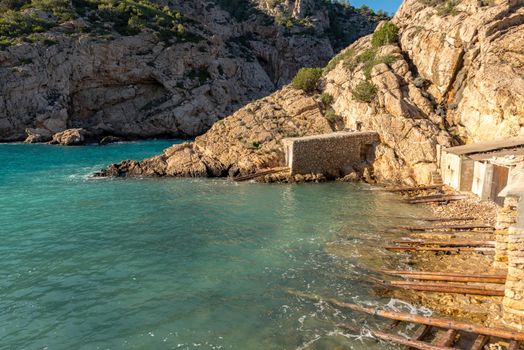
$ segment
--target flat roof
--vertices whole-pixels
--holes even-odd
[[[287,138],[283,139],[283,142],[288,142],[303,141],[323,139],[328,139],[341,138],[359,136],[376,136],[378,139],[378,133],[373,131],[359,132],[356,131],[354,132],[339,131],[339,132],[328,133],[324,134],[320,134],[307,136]]]
[[[524,148],[524,136],[517,137],[484,142],[476,143],[461,146],[446,148],[444,150],[445,152],[450,153],[457,155],[467,155],[479,153],[485,153],[492,152],[500,150],[516,148]]]
[[[474,160],[487,160],[493,158],[513,156],[517,157],[524,156],[524,147],[519,147],[515,148],[503,149],[491,152],[486,152],[473,154],[468,156],[470,158]]]

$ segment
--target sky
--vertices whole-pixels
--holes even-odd
[[[382,10],[387,11],[390,15],[394,14],[402,2],[402,0],[349,0],[350,4],[357,8],[363,5],[366,5],[371,8],[375,10]]]

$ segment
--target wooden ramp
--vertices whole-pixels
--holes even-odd
[[[406,192],[421,191],[434,190],[438,190],[442,189],[443,186],[444,185],[441,184],[437,185],[423,186],[407,187],[387,188],[385,188],[385,191],[392,192]]]
[[[412,349],[431,350],[450,350],[454,349],[471,350],[481,350],[485,345],[502,341],[508,344],[507,349],[516,350],[524,340],[524,333],[503,328],[494,328],[467,322],[453,320],[445,318],[390,311],[341,301],[331,298],[323,298],[318,295],[289,290],[289,293],[303,299],[319,302],[323,301],[337,308],[350,310],[355,312],[362,313],[375,317],[380,317],[394,321],[390,330],[400,325],[404,322],[417,325],[417,329],[411,337],[376,329],[363,328],[355,325],[346,323],[336,325],[341,329],[360,335],[368,335],[380,340],[402,345]],[[464,339],[471,340],[463,343]]]
[[[242,176],[240,176],[233,178],[234,181],[239,182],[247,181],[255,179],[266,175],[278,173],[283,172],[290,172],[290,168],[286,167],[280,167],[276,168],[273,168],[269,169],[261,170],[255,173]]]

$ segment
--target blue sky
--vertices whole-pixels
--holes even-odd
[[[394,14],[402,2],[402,0],[350,0],[349,3],[355,7],[359,7],[365,4],[366,5],[375,10],[381,9],[388,12],[390,14]]]

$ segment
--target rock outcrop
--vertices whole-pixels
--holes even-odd
[[[0,39],[0,141],[11,141],[46,142],[52,140],[53,134],[72,128],[83,128],[99,136],[112,135],[129,139],[136,138],[194,136],[202,134],[216,122],[252,100],[266,96],[289,81],[301,66],[322,66],[332,57],[336,48],[372,31],[377,22],[377,17],[363,15],[352,9],[309,0],[286,1],[286,5],[269,10],[265,1],[173,1],[168,9],[163,1],[139,2],[137,14],[126,8],[132,15],[127,23],[118,23],[120,14],[108,14],[107,10],[93,7],[93,0],[87,9],[74,1],[71,9],[45,10],[25,10],[24,15],[51,28],[45,32],[12,39],[13,44],[3,47]],[[340,35],[331,35],[336,29],[333,21],[343,15],[348,26]],[[166,20],[179,22],[173,29],[158,27]],[[153,11],[158,12],[153,19],[139,17]],[[344,12],[339,16],[328,16],[334,10]],[[288,19],[286,6],[295,9]],[[21,20],[15,12],[12,20]],[[67,16],[67,22],[58,19]]]
[[[398,39],[373,45],[371,36],[362,38],[334,58],[327,67],[319,85],[324,94],[311,96],[287,88],[268,97],[252,103],[217,124],[194,142],[176,146],[167,150],[160,156],[140,162],[125,162],[111,166],[102,174],[124,176],[221,176],[252,172],[258,169],[281,165],[285,162],[280,140],[292,131],[303,135],[329,132],[337,118],[342,118],[346,129],[379,132],[381,143],[375,149],[372,178],[381,182],[400,182],[408,184],[428,184],[436,167],[437,147],[524,134],[524,69],[524,9],[522,1],[512,0],[492,2],[463,0],[455,8],[438,2],[406,0],[393,20],[399,29]]]
[[[175,145],[165,150],[163,154],[143,161],[126,161],[111,166],[98,175],[107,176],[178,176],[207,177],[232,176],[248,174],[262,168],[269,168],[284,165],[284,155],[281,142],[283,138],[328,133],[333,131],[333,125],[324,117],[321,103],[316,99],[300,91],[289,88],[285,88],[268,97],[252,102],[229,117],[218,122],[205,134],[196,138],[194,142]]]
[[[492,1],[462,0],[454,7],[434,7],[423,5],[424,1],[414,0],[405,0],[394,19],[402,33],[400,43],[403,51],[410,60],[420,77],[427,80],[431,83],[427,90],[440,105],[450,132],[464,142],[482,141],[524,134],[524,49],[524,0],[496,0]]]

